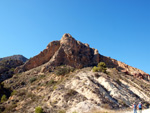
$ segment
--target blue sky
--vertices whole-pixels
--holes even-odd
[[[92,47],[98,49],[100,54],[116,59],[134,67],[141,69],[146,72],[150,73],[150,59],[150,44],[149,46],[150,39],[150,0],[1,0],[0,3],[0,57],[10,56],[16,54],[21,54],[28,58],[32,57],[40,53],[44,49],[45,49],[48,43],[54,40],[60,40],[64,33],[69,33],[76,39],[84,43],[88,43]]]

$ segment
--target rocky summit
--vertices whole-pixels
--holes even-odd
[[[74,39],[70,34],[66,33],[67,34],[64,34],[60,41],[54,41],[49,43],[45,50],[44,50],[34,57],[29,60],[23,65],[17,68],[16,71],[17,72],[23,72],[37,67],[43,65],[44,69],[44,71],[49,71],[55,67],[56,66],[64,65],[68,65],[78,69],[80,68],[97,65],[98,63],[102,61],[106,63],[106,65],[110,67],[114,67],[118,69],[123,72],[129,73],[133,75],[137,75],[137,76],[142,78],[147,79],[149,75],[141,70],[133,67],[121,62],[116,60],[109,57],[104,56],[99,53],[97,49],[91,48],[90,48],[88,44],[85,44],[81,42]]]
[[[22,55],[12,55],[14,56],[3,57],[5,58],[0,58],[0,61],[7,60],[18,60],[24,62],[26,62],[28,59]]]
[[[123,110],[129,109],[134,102],[142,102],[144,109],[148,108],[150,104],[150,84],[149,75],[141,70],[128,65],[116,60],[109,57],[104,56],[99,53],[97,49],[92,48],[88,45],[74,39],[70,34],[66,33],[62,37],[60,41],[55,41],[51,42],[47,45],[46,49],[41,52],[37,55],[30,59],[22,65],[16,68],[13,77],[4,81],[0,85],[0,96],[1,100],[0,105],[0,112],[5,113],[107,113],[123,113]]]
[[[76,68],[80,68],[90,66],[97,64],[100,60],[98,59],[100,58],[99,55],[98,50],[90,48],[88,44],[84,44],[80,42],[75,40],[70,34],[64,34],[61,40],[59,41],[54,41],[48,44],[47,48],[44,50],[39,54],[31,59],[22,66],[17,69],[16,71],[26,71],[39,66],[43,64],[44,64],[45,68],[50,68],[48,69],[55,67],[53,66],[65,65],[69,65]]]

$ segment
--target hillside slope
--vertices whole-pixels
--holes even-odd
[[[62,111],[69,113],[76,112],[78,113],[89,112],[95,109],[101,110],[102,109],[112,109],[116,110],[118,109],[127,108],[132,105],[133,102],[137,102],[142,101],[144,108],[145,108],[149,105],[150,97],[150,83],[144,80],[136,79],[132,76],[119,71],[113,68],[107,68],[108,74],[100,72],[92,72],[90,66],[89,68],[77,69],[74,71],[65,71],[71,69],[70,67],[62,66],[56,68],[53,72],[43,73],[37,68],[32,69],[21,74],[14,75],[11,79],[4,81],[5,86],[9,87],[17,92],[11,96],[10,96],[8,101],[2,104],[6,111],[10,111],[14,113],[19,113],[23,111],[30,113],[34,112],[34,111],[37,106],[41,106],[46,113],[56,113]],[[65,74],[57,73],[61,69],[68,73]],[[11,107],[11,110],[7,107]]]
[[[18,60],[24,62],[26,62],[28,59],[22,55],[12,55],[14,56],[3,57],[5,58],[0,58],[0,61],[5,60]]]
[[[52,71],[55,66],[64,65],[68,65],[78,69],[81,68],[96,65],[100,62],[102,61],[106,63],[108,67],[114,67],[123,72],[125,72],[142,79],[148,79],[149,74],[146,73],[141,70],[130,66],[126,64],[116,60],[109,57],[104,56],[99,53],[97,49],[91,48],[90,47],[90,46],[74,39],[71,35],[66,33],[67,34],[64,34],[60,41],[54,41],[49,43],[45,50],[44,50],[37,55],[32,58],[26,62],[23,66],[18,67],[15,72],[23,72],[37,67],[43,65],[44,68],[46,68],[42,71]]]
[[[0,110],[5,113],[34,113],[36,107],[40,106],[45,113],[71,113],[75,112],[80,113],[88,112],[89,113],[93,113],[93,110],[99,110],[110,109],[116,111],[123,109],[129,108],[133,102],[139,103],[138,102],[142,101],[144,109],[149,107],[150,103],[150,81],[148,78],[149,74],[146,73],[139,69],[135,68],[116,60],[102,55],[98,53],[98,50],[89,47],[89,45],[80,42],[75,40],[70,34],[64,34],[60,41],[54,41],[48,44],[47,48],[41,52],[37,55],[30,59],[24,64],[16,68],[13,77],[7,80],[3,81],[3,89],[10,89],[7,99],[9,99],[0,103]],[[103,63],[105,67],[99,67],[99,62]],[[94,68],[99,72],[93,72],[93,66],[98,66]]]
[[[0,61],[0,82],[2,82],[2,81],[7,79],[8,78],[12,77],[12,76],[14,73],[15,68],[18,66],[23,65],[23,62],[19,60],[10,60],[12,59],[8,60],[6,60],[4,59]]]

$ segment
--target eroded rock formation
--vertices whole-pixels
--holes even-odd
[[[96,65],[101,61],[105,62],[109,67],[114,67],[124,72],[128,73],[134,76],[136,71],[136,75],[139,74],[143,76],[147,77],[148,74],[136,68],[130,66],[126,64],[116,60],[109,57],[106,57],[102,55],[100,55],[97,49],[90,48],[88,44],[84,44],[79,41],[75,40],[70,34],[66,33],[67,34],[64,34],[60,41],[54,41],[48,44],[48,45],[45,50],[44,50],[40,53],[26,62],[25,64],[21,66],[16,69],[16,72],[20,72],[29,70],[33,68],[35,68],[42,65],[44,66],[44,71],[56,66],[63,65],[68,65],[76,68],[80,68],[90,66]],[[133,73],[134,71],[134,75]]]
[[[45,67],[57,66],[62,65],[69,65],[76,68],[82,68],[82,67],[95,65],[100,61],[99,56],[98,50],[90,48],[88,44],[84,44],[80,42],[75,40],[70,34],[64,34],[61,40],[59,41],[54,41],[49,44],[48,45],[46,49],[41,52],[41,53],[36,56],[32,58],[22,66],[17,68],[16,71],[17,72],[22,71],[26,71],[39,66],[45,64]]]

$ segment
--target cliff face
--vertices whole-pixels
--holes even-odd
[[[76,41],[71,35],[66,33],[67,34],[64,34],[60,41],[54,41],[48,44],[47,48],[44,50],[39,54],[27,61],[24,65],[17,68],[16,71],[16,72],[20,72],[29,70],[37,67],[43,65],[46,69],[61,65],[68,65],[76,68],[80,68],[90,66],[96,65],[101,61],[105,62],[109,67],[114,67],[122,71],[133,75],[138,75],[147,76],[148,74],[136,68],[130,66],[126,64],[111,58],[103,56],[99,54],[97,49],[90,48],[88,44],[84,44],[79,41]]]
[[[149,74],[148,74],[141,70],[137,68],[135,68],[124,63],[120,61],[118,61],[109,57],[104,56],[100,55],[100,61],[101,61],[105,62],[108,67],[111,67],[119,69],[118,70],[127,74],[129,74],[141,79],[149,79]]]
[[[21,71],[26,71],[39,66],[46,63],[47,62],[48,62],[59,48],[60,46],[60,42],[58,41],[54,41],[50,43],[49,43],[46,49],[45,49],[37,55],[27,61],[25,64],[20,67],[17,68]]]
[[[41,52],[41,53],[36,56],[32,58],[28,61],[22,66],[17,68],[16,71],[17,72],[22,71],[26,71],[39,66],[45,64],[45,67],[50,67],[62,65],[69,65],[76,68],[83,68],[81,67],[96,65],[100,60],[99,54],[97,50],[95,49],[90,48],[88,44],[84,44],[80,42],[75,40],[70,34],[64,34],[61,40],[59,41],[54,41],[49,44],[48,45],[46,49]]]

